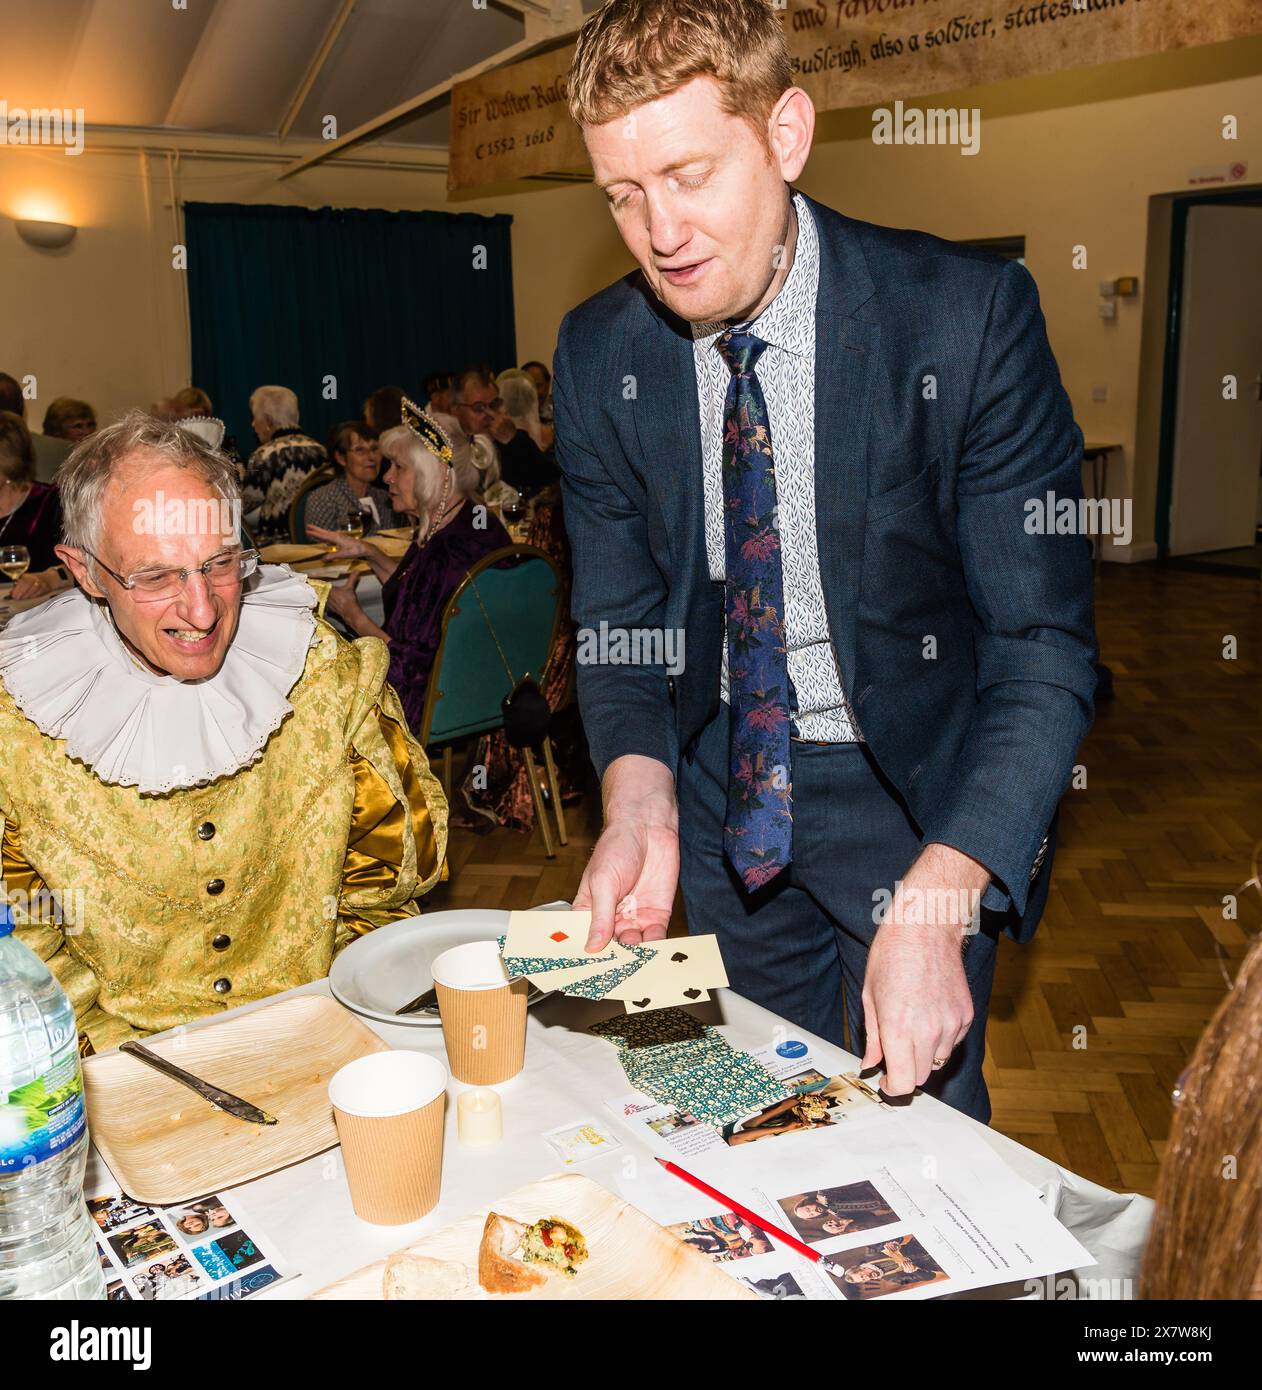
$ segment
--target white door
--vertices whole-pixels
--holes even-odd
[[[1262,208],[1201,205],[1190,209],[1187,225],[1174,449],[1169,552],[1174,555],[1252,546],[1259,515],[1259,475],[1262,464],[1262,248]],[[1235,377],[1237,399],[1224,399],[1224,378]]]

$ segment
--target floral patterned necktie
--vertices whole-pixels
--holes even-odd
[[[790,772],[790,714],[792,691],[788,674],[783,621],[783,587],[773,452],[764,396],[753,368],[768,343],[737,327],[722,334],[715,345],[733,374],[725,397],[722,460],[726,562],[726,618],[731,726],[730,765],[724,833],[725,851],[749,892],[762,887],[788,866],[792,856],[792,812]]]

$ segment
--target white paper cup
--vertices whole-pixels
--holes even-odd
[[[437,957],[431,966],[451,1073],[460,1082],[476,1086],[497,1085],[520,1073],[524,1063],[527,979],[510,981],[494,940],[454,946]]]
[[[329,1098],[333,1108],[353,1207],[359,1217],[374,1224],[393,1225],[417,1221],[436,1206],[440,1189],[443,1143],[443,1124],[447,1071],[438,1060],[417,1052],[387,1051],[365,1055],[343,1066],[329,1081]]]

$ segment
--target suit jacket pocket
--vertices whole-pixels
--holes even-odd
[[[912,506],[931,492],[937,477],[939,460],[934,457],[912,478],[885,492],[869,496],[867,500],[867,519],[870,523]]]

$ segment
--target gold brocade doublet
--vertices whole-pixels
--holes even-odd
[[[255,763],[210,784],[153,795],[103,781],[27,718],[0,684],[0,810],[4,817],[4,887],[17,907],[48,888],[65,917],[61,924],[36,919],[18,927],[18,935],[49,963],[74,1002],[81,1029],[98,1051],[136,1033],[158,1031],[325,976],[337,949],[359,933],[419,911],[415,901],[444,874],[448,807],[421,748],[411,736],[395,693],[386,682],[388,651],[376,638],[347,643],[320,619],[302,674],[288,695],[292,708]]]

